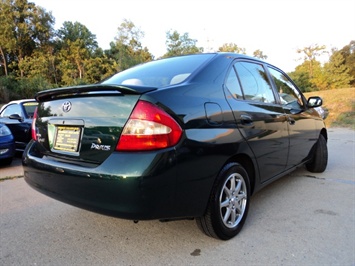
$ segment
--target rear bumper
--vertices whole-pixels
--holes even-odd
[[[25,149],[28,143],[24,142],[20,142],[16,141],[15,143],[16,151],[21,152],[23,152]]]
[[[175,212],[176,165],[175,152],[174,150],[136,154],[113,152],[102,164],[92,168],[58,161],[44,156],[40,156],[35,142],[30,142],[23,155],[23,163],[25,180],[32,187],[40,192],[63,202],[85,209],[103,214],[127,219],[138,220],[178,218],[181,214]]]

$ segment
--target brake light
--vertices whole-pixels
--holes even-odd
[[[151,103],[144,101],[139,101],[133,111],[122,132],[121,136],[115,150],[124,151],[153,150],[167,148],[177,144],[182,134],[182,130],[178,123],[168,114],[157,106]]]
[[[31,126],[31,135],[33,140],[37,140],[37,133],[36,126],[37,112],[37,108],[38,110],[37,106],[34,112],[33,118]]]

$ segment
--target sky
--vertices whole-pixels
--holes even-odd
[[[326,45],[328,51],[334,47],[340,49],[349,44],[351,40],[355,40],[355,0],[59,0],[28,0],[52,13],[56,21],[55,29],[61,28],[64,21],[79,22],[87,27],[96,36],[99,46],[103,49],[108,49],[110,43],[117,36],[118,28],[125,19],[130,20],[138,28],[144,32],[144,37],[141,41],[143,47],[147,47],[150,52],[157,58],[166,53],[166,32],[175,30],[181,35],[188,33],[189,37],[198,41],[196,46],[203,47],[205,52],[214,52],[225,43],[234,43],[245,50],[249,56],[258,49],[268,56],[267,61],[288,72],[294,71],[295,67],[303,62],[300,55],[295,51],[313,45]],[[327,60],[327,57],[319,60]]]

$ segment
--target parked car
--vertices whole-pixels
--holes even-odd
[[[6,124],[10,129],[15,139],[16,147],[16,151],[23,152],[26,146],[31,139],[31,125],[33,118],[34,113],[38,103],[37,103],[35,99],[24,99],[20,100],[12,101],[5,105],[0,109],[0,123]]]
[[[9,128],[4,124],[0,124],[0,165],[10,165],[15,155],[15,143],[14,138]]]
[[[273,181],[304,165],[310,172],[323,172],[327,165],[327,131],[323,121],[314,108],[322,105],[322,98],[312,96],[307,100],[289,77],[279,68],[254,58],[232,53],[210,53],[167,58],[146,63],[121,72],[99,84],[41,91],[35,97],[39,104],[33,128],[34,136],[23,155],[24,176],[27,183],[35,189],[51,197],[78,207],[104,214],[137,221],[150,219],[169,220],[185,218],[195,218],[200,229],[209,236],[225,240],[232,238],[240,231],[246,219],[252,195]],[[290,101],[285,103],[281,101],[279,93],[287,93]],[[93,130],[101,133],[93,135]]]

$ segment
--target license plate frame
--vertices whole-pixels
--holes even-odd
[[[81,127],[75,126],[56,126],[56,130],[54,144],[53,149],[59,151],[65,152],[76,153],[78,152],[80,140],[81,132]]]

